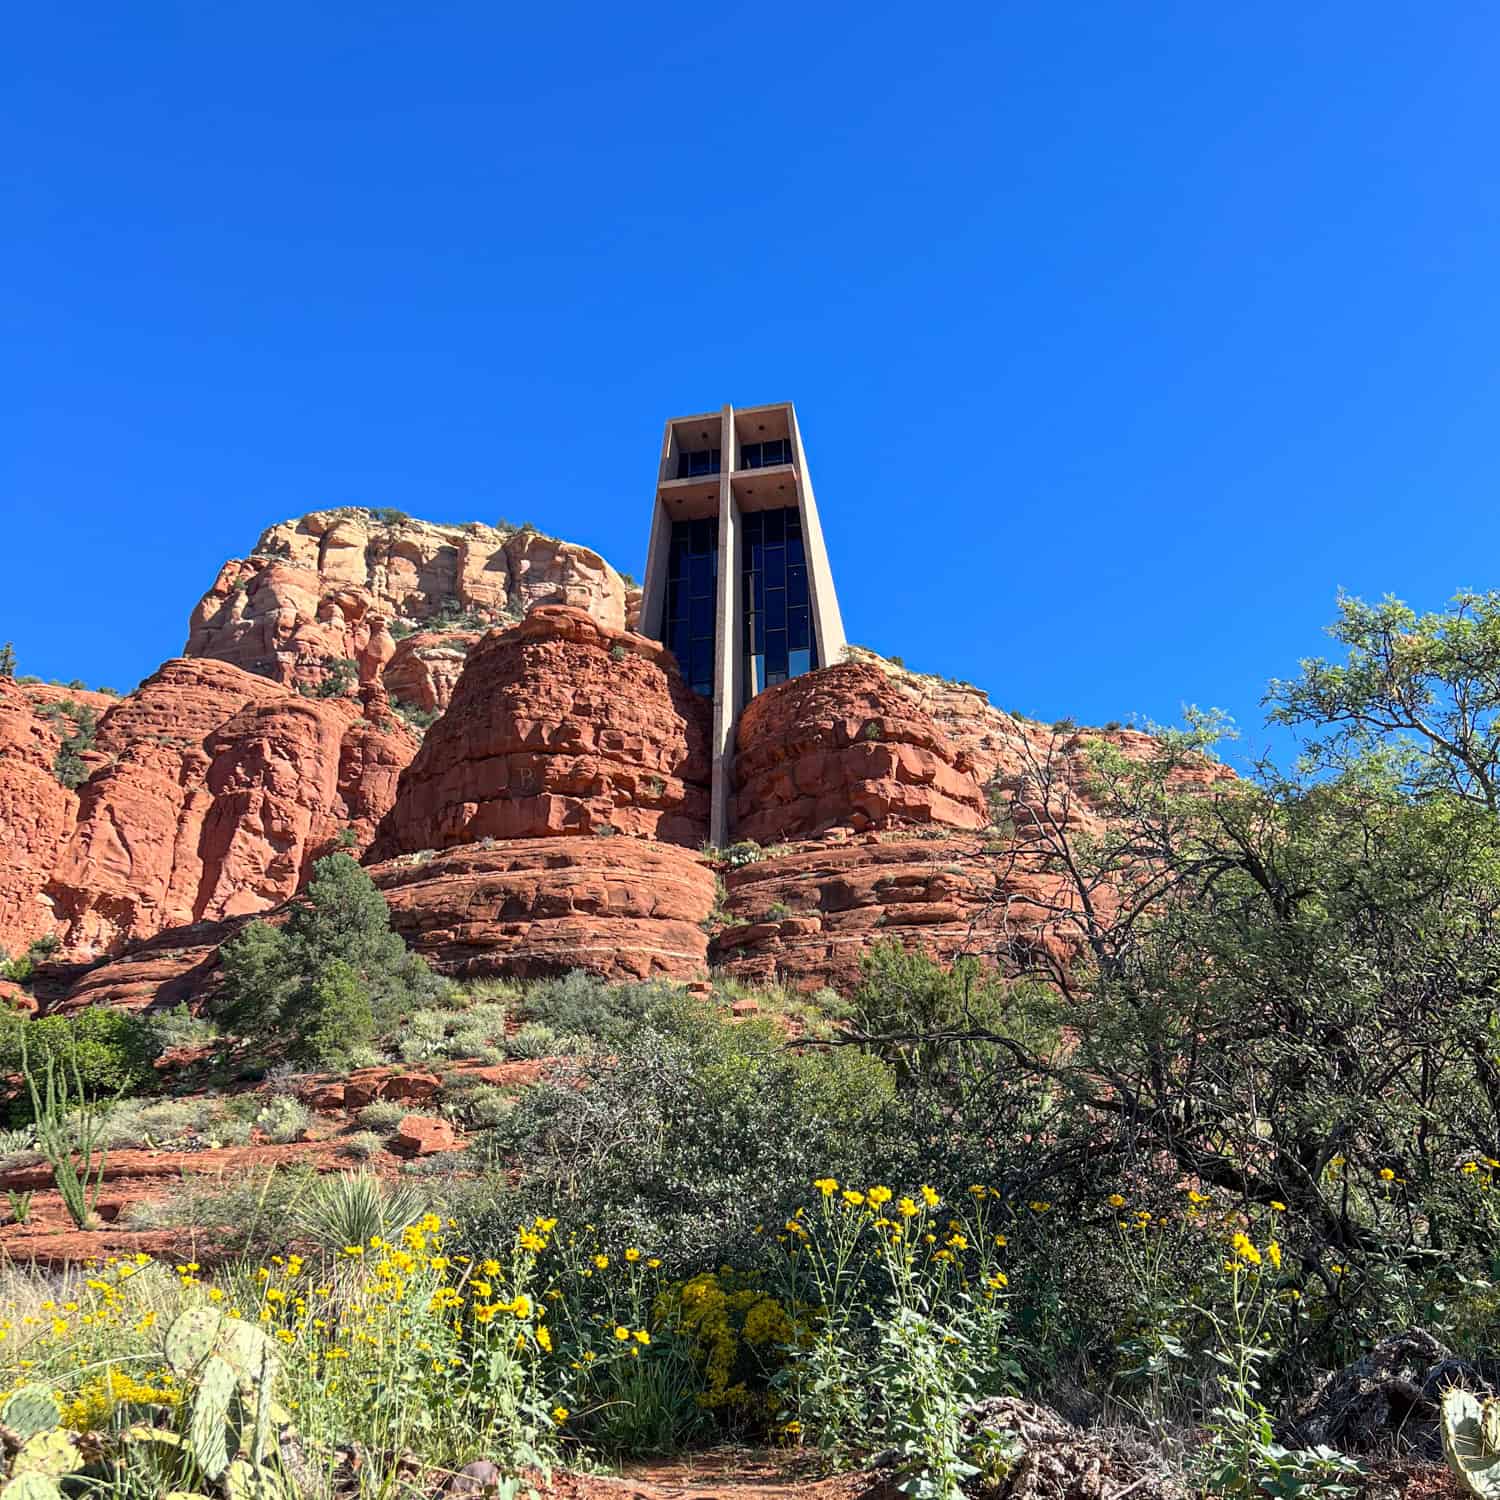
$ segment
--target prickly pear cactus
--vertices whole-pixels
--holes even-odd
[[[1500,1500],[1500,1400],[1481,1400],[1468,1391],[1454,1387],[1443,1394],[1440,1409],[1440,1421],[1445,1452],[1450,1467],[1466,1489],[1480,1500]]]
[[[191,1446],[198,1464],[209,1479],[216,1480],[229,1467],[232,1451],[229,1444],[229,1408],[237,1393],[238,1383],[233,1367],[217,1355],[210,1355],[199,1372],[189,1430]]]
[[[194,1307],[180,1314],[168,1328],[164,1345],[164,1354],[173,1372],[181,1378],[190,1376],[214,1351],[219,1342],[225,1317],[212,1307]]]
[[[284,1500],[288,1492],[286,1487],[275,1472],[261,1464],[237,1459],[229,1467],[224,1476],[224,1487],[228,1500]]]
[[[0,1424],[10,1429],[15,1436],[23,1441],[40,1433],[51,1431],[59,1425],[61,1418],[60,1408],[50,1389],[44,1386],[34,1384],[19,1388],[8,1397],[0,1408]]]
[[[59,1428],[29,1437],[19,1448],[11,1465],[12,1476],[32,1472],[55,1477],[75,1472],[81,1465],[82,1460],[79,1449],[72,1435]]]
[[[29,1471],[14,1476],[0,1485],[0,1500],[65,1500],[54,1477],[40,1472]]]

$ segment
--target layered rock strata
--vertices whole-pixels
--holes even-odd
[[[715,905],[716,877],[700,857],[679,847],[620,836],[549,838],[456,849],[428,858],[395,859],[370,869],[390,905],[393,927],[439,971],[462,978],[496,975],[532,977],[580,968],[617,980],[692,976],[704,971],[708,944],[703,925]]]
[[[708,947],[705,926],[716,901],[715,874],[699,856],[679,847],[623,837],[603,838],[589,836],[470,846],[433,856],[402,857],[371,867],[370,873],[390,904],[392,925],[437,971],[464,980],[490,976],[534,977],[582,968],[614,981],[694,977],[705,971]],[[97,966],[57,974],[41,997],[49,1012],[68,1012],[99,1003],[130,1010],[164,1009],[211,1000],[220,980],[219,950],[249,917],[168,929]],[[284,908],[265,914],[277,922]]]
[[[710,768],[708,749],[709,703],[687,689],[670,654],[660,643],[602,626],[579,609],[541,605],[516,627],[486,635],[470,654],[445,715],[428,730],[421,749],[403,776],[395,804],[377,832],[371,860],[473,843],[484,838],[507,840],[614,832],[697,847],[707,835]]]
[[[739,723],[734,764],[736,838],[766,843],[801,837],[840,825],[862,830],[933,824],[974,831],[987,823],[986,801],[966,754],[956,748],[931,716],[873,666],[848,662],[794,679],[758,695],[745,707]]]
[[[353,661],[360,681],[376,681],[399,655],[399,639],[417,628],[483,627],[520,618],[538,603],[560,603],[584,609],[608,628],[624,628],[627,590],[619,574],[592,550],[526,529],[497,528],[475,523],[444,527],[387,512],[347,509],[315,512],[267,529],[251,557],[229,561],[193,612],[184,655],[226,661],[285,684],[317,685],[337,660]]]
[[[417,738],[385,709],[378,688],[358,699],[309,699],[224,662],[173,660],[100,717],[89,758],[97,765],[78,790],[76,820],[44,886],[65,957],[90,958],[183,924],[269,909],[299,889],[315,859],[339,844],[359,852],[391,804],[399,772],[416,750]]]
[[[1075,926],[1059,913],[1065,895],[1057,879],[1021,870],[1001,846],[970,836],[956,834],[940,838],[807,844],[727,873],[726,925],[718,931],[710,950],[710,962],[730,975],[749,980],[777,980],[805,987],[831,985],[847,992],[858,982],[862,955],[877,941],[920,949],[947,963],[966,953],[1003,968],[1014,968],[1030,946],[1044,948],[1063,959],[1077,951]]]

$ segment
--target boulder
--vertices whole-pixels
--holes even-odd
[[[390,1143],[390,1149],[398,1154],[410,1157],[428,1156],[462,1148],[453,1125],[444,1120],[418,1115],[408,1115],[398,1125]]]
[[[973,831],[988,821],[987,804],[968,758],[956,748],[934,720],[871,665],[847,663],[792,679],[760,694],[746,706],[738,726],[734,764],[734,823],[736,838],[766,843],[812,835],[840,825],[863,831],[932,824]]]
[[[543,605],[511,629],[486,635],[469,655],[446,712],[427,732],[422,747],[401,778],[396,800],[376,835],[372,860],[475,843],[483,839],[516,840],[594,833],[626,833],[697,847],[708,830],[708,702],[685,688],[672,656],[657,642],[601,626],[579,609]]]

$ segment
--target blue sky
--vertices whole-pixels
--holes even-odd
[[[1262,685],[1319,646],[1337,588],[1437,605],[1458,587],[1499,587],[1500,19],[1485,6],[1123,4],[703,6],[59,3],[12,14],[0,76],[4,94],[0,496],[5,542],[0,628],[28,672],[128,687],[182,647],[188,612],[225,557],[246,553],[265,524],[324,505],[391,505],[430,519],[529,519],[640,572],[661,420],[679,412],[792,398],[798,404],[850,638],[987,687],[998,703],[1044,717],[1174,719],[1184,701],[1230,709],[1258,743]]]

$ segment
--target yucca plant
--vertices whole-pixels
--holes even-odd
[[[325,1249],[336,1250],[349,1245],[366,1245],[374,1236],[394,1237],[401,1229],[421,1218],[427,1208],[424,1199],[411,1185],[403,1184],[388,1189],[374,1172],[364,1171],[324,1177],[299,1205],[293,1218],[299,1229]]]

